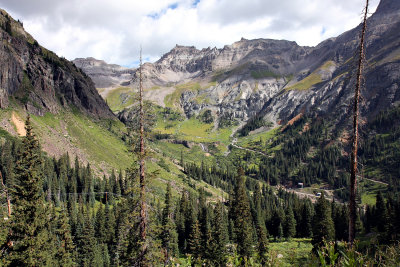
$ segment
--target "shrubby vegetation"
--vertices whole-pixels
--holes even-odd
[[[265,120],[262,115],[258,115],[253,118],[250,119],[238,132],[240,136],[246,136],[252,131],[264,126],[268,127],[272,127],[274,125],[270,122],[266,121]]]
[[[214,122],[214,118],[213,118],[211,110],[205,110],[203,113],[198,116],[198,119],[203,122],[209,124]]]
[[[231,113],[223,113],[220,117],[218,127],[221,128],[226,128],[237,125],[238,123],[234,118],[233,114]]]

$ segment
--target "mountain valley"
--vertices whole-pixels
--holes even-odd
[[[90,57],[70,61],[41,46],[23,27],[22,22],[15,20],[0,8],[0,170],[3,192],[17,192],[20,188],[24,151],[31,140],[37,138],[39,144],[30,143],[42,160],[37,167],[44,183],[36,187],[40,206],[48,206],[55,222],[47,230],[55,235],[51,242],[70,260],[65,266],[132,266],[134,258],[142,260],[139,249],[143,244],[138,240],[140,195],[139,176],[144,161],[148,183],[146,188],[150,239],[146,266],[203,266],[300,266],[319,263],[315,249],[328,253],[334,245],[319,239],[319,234],[337,244],[342,253],[337,262],[357,254],[344,243],[348,237],[348,211],[353,105],[362,24],[338,36],[326,40],[314,47],[301,46],[292,41],[267,39],[241,40],[221,48],[198,49],[193,46],[176,46],[154,63],[145,63],[139,68],[128,68]],[[368,18],[365,47],[366,53],[361,91],[359,129],[357,212],[357,238],[360,250],[370,264],[378,254],[369,254],[368,247],[375,246],[388,267],[398,259],[400,230],[397,225],[400,214],[400,2],[396,0],[381,0],[376,12]],[[0,222],[1,266],[12,266],[16,261],[6,253],[13,248],[5,244],[11,231],[5,231],[10,214],[5,209],[8,198],[1,195],[1,215],[8,219]],[[144,122],[146,152],[140,153],[140,124]],[[144,117],[140,117],[140,84],[144,89]],[[47,263],[62,264],[53,250]],[[72,247],[59,243],[63,238],[71,240]],[[62,233],[57,223],[69,229]]]

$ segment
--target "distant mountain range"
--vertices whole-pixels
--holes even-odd
[[[249,40],[244,39],[220,49],[210,48],[199,50],[194,47],[177,46],[154,63],[144,63],[143,68],[146,97],[161,105],[183,111],[187,117],[195,116],[207,110],[218,120],[222,117],[228,117],[240,121],[246,121],[257,115],[275,123],[287,121],[300,114],[310,112],[333,115],[339,121],[343,120],[349,112],[354,88],[360,30],[359,26],[334,38],[327,39],[315,47],[302,47],[291,41],[263,39]],[[383,109],[400,104],[400,0],[382,0],[376,11],[368,20],[364,87],[362,93],[361,113],[364,118],[368,118]],[[102,91],[105,98],[114,88],[127,87],[137,91],[137,69],[128,69],[91,58],[73,60],[75,64],[90,76],[98,88],[108,88]]]

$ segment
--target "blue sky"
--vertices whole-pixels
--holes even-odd
[[[78,57],[93,57],[124,66],[137,66],[140,48],[142,45],[144,61],[155,61],[170,50],[177,44],[182,45],[195,46],[199,49],[210,47],[220,48],[238,41],[243,37],[247,39],[264,38],[292,40],[301,45],[314,46],[325,39],[336,36],[360,24],[362,11],[365,0],[255,0],[131,0],[70,0],[66,1],[44,0],[0,0],[0,7],[6,10],[16,19],[23,21],[25,29],[44,46],[71,60]],[[370,0],[371,12],[375,10],[380,0]]]

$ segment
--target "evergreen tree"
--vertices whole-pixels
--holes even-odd
[[[69,219],[69,223],[71,227],[71,232],[72,236],[76,236],[76,231],[78,216],[78,212],[75,200],[76,197],[74,196],[69,196],[69,199],[67,205],[68,215]]]
[[[263,213],[263,210],[261,206],[262,198],[261,193],[261,189],[259,183],[256,183],[256,187],[254,193],[254,197],[253,204],[254,202],[253,216],[254,220],[255,218],[255,223],[257,228],[261,227],[265,229],[265,217]]]
[[[258,252],[261,264],[264,266],[266,263],[268,259],[268,254],[267,256],[268,250],[268,242],[266,230],[262,227],[258,227],[257,229],[258,243]]]
[[[85,179],[86,177],[85,185],[87,189],[88,190],[84,191],[88,193],[88,198],[87,200],[91,207],[94,207],[95,200],[94,187],[94,180],[91,171],[90,164],[88,163],[86,168],[85,169]]]
[[[279,223],[278,230],[278,237],[280,241],[282,239],[284,235],[283,230],[282,223]]]
[[[107,230],[106,233],[106,243],[111,244],[115,241],[116,221],[116,218],[114,214],[114,209],[111,209],[107,201],[105,209],[105,229]]]
[[[121,185],[119,181],[119,179],[123,179],[122,178],[121,172],[118,178],[116,176],[115,178],[113,192],[118,199],[121,194]]]
[[[200,226],[198,220],[195,220],[195,221],[191,227],[191,231],[189,237],[188,243],[189,251],[193,258],[194,262],[198,263],[201,262],[202,247],[201,244],[201,237]]]
[[[199,193],[199,202],[198,200],[199,205],[198,210],[199,208],[199,213],[198,215],[200,227],[201,235],[202,257],[204,259],[208,258],[210,253],[209,249],[210,249],[209,243],[211,238],[210,214],[210,210],[207,205],[206,202],[206,198],[204,189],[201,189]]]
[[[330,241],[334,239],[335,233],[333,221],[331,215],[331,211],[330,206],[328,202],[325,198],[323,193],[322,193],[316,204],[315,209],[315,214],[313,218],[313,235],[312,242],[314,251],[323,244],[323,241]]]
[[[388,227],[388,213],[385,201],[381,192],[382,191],[379,191],[376,197],[376,213],[375,218],[376,216],[376,222],[377,228],[379,232],[386,232]]]
[[[132,266],[137,265],[137,255],[139,250],[138,241],[138,221],[137,217],[138,215],[136,206],[138,205],[137,198],[124,198],[121,203],[117,206],[118,216],[116,222],[116,240],[115,244],[113,248],[113,264],[116,266],[125,266],[123,265]],[[128,191],[132,189],[127,187]],[[107,212],[107,205],[106,210]]]
[[[8,206],[6,210],[6,208],[0,207],[0,258],[3,258],[3,254],[7,245],[7,238],[10,230],[9,227],[9,221]],[[0,203],[7,203],[8,199],[8,190],[4,183],[3,179],[2,178],[2,174],[0,171]],[[0,261],[0,266],[2,261],[0,260]]]
[[[96,243],[94,250],[94,256],[92,262],[90,266],[104,266],[103,259],[103,253],[102,246],[97,244]]]
[[[210,246],[209,251],[210,249],[210,257],[212,265],[219,266],[224,266],[226,259],[226,246],[228,241],[228,237],[226,221],[226,217],[224,213],[224,207],[222,203],[218,202],[215,207],[214,212],[214,217],[212,221],[212,230]]]
[[[385,243],[387,243],[390,239],[391,234],[390,215],[390,211],[388,208],[390,202],[389,201],[386,203],[382,195],[381,191],[379,191],[376,197],[376,203],[375,222],[376,220],[377,229],[379,233],[379,238],[380,242]]]
[[[126,190],[124,181],[123,177],[122,170],[119,171],[118,181],[120,190],[120,194],[123,195],[124,195]]]
[[[12,150],[13,145],[11,141],[7,140],[3,146],[1,152],[1,160],[0,158],[1,164],[1,169],[3,180],[4,185],[5,185],[9,188],[13,187],[15,183],[14,176],[14,170],[15,160],[13,156],[13,148]]]
[[[371,232],[371,228],[372,224],[371,226],[372,215],[371,206],[369,205],[366,206],[365,221],[365,231],[367,234]]]
[[[106,177],[105,182],[105,193],[103,201],[104,203],[109,202],[107,203],[113,204],[112,188],[110,184],[110,180],[112,179],[107,179]]]
[[[283,226],[285,218],[285,216],[283,210],[284,209],[279,206],[275,208],[274,207],[273,214],[269,223],[269,226],[270,232],[273,236],[281,238],[283,237]],[[279,227],[281,227],[282,228],[280,233]]]
[[[189,196],[187,202],[187,206],[185,210],[185,245],[186,251],[190,251],[189,243],[191,232],[192,234],[193,226],[197,219],[197,217],[194,204],[194,197],[191,192],[189,192]],[[201,231],[199,235],[200,241],[198,242],[201,242]]]
[[[252,216],[250,210],[250,204],[248,196],[246,192],[245,181],[243,169],[239,169],[237,178],[237,182],[234,193],[233,202],[231,213],[232,213],[231,217],[234,218],[234,231],[236,236],[237,250],[238,254],[243,258],[245,262],[249,259],[253,251],[252,222]]]
[[[58,218],[58,225],[56,235],[57,233],[57,240],[58,242],[57,247],[58,249],[56,255],[58,262],[60,266],[75,266],[75,257],[74,253],[75,251],[75,247],[73,243],[70,227],[68,220],[67,215],[64,209],[62,209]]]
[[[23,143],[22,148],[18,156],[15,169],[15,177],[16,183],[12,189],[13,209],[10,234],[9,238],[13,243],[7,256],[9,264],[15,266],[42,266],[51,265],[54,257],[51,253],[51,246],[49,247],[52,238],[47,227],[49,223],[49,210],[45,204],[42,192],[42,163],[38,141],[33,133],[29,115],[28,116],[25,125],[26,135],[23,139]]]
[[[265,226],[265,222],[261,205],[261,197],[262,199],[261,193],[261,189],[259,185],[257,182],[254,194],[254,207],[255,205],[253,218],[256,218],[255,222],[257,231],[258,242],[258,246],[257,248],[261,264],[265,265],[267,260],[268,244],[267,234],[268,234]]]
[[[332,205],[332,218],[334,222],[335,232],[335,240],[347,240],[348,238],[348,222],[347,224],[348,218],[348,211],[347,206],[342,207],[338,206]]]
[[[357,210],[356,217],[355,226],[356,236],[362,233],[363,229],[364,229],[363,224],[361,220],[361,216],[360,214],[361,210],[359,210],[358,212]]]
[[[312,235],[312,224],[313,212],[311,204],[308,200],[303,206],[301,219],[299,227],[300,232],[300,236],[305,237],[311,237]]]
[[[109,252],[108,247],[106,244],[102,244],[101,247],[102,258],[103,266],[106,267],[110,267],[111,265],[111,260]]]
[[[180,250],[180,251],[184,252],[185,250],[186,230],[185,228],[186,224],[186,219],[185,214],[186,216],[186,210],[188,205],[187,201],[186,192],[182,190],[182,194],[178,204],[177,205],[175,213],[175,220],[177,228],[178,236],[178,246]]]
[[[89,214],[87,210],[84,210],[83,206],[81,206],[81,212],[83,209],[83,218],[84,218],[82,230],[77,237],[78,241],[77,240],[78,250],[78,260],[79,258],[78,264],[85,267],[88,266],[94,266],[95,258],[96,254],[97,244],[95,237],[95,233],[92,221]]]
[[[7,221],[3,219],[1,220],[0,221],[0,258],[4,257],[3,256],[3,252],[4,252],[3,248],[7,246],[7,238],[9,230],[9,226]],[[6,214],[3,210],[0,210],[0,218],[8,218]],[[1,260],[0,262],[1,264]]]
[[[161,237],[162,247],[164,251],[165,259],[165,264],[168,264],[170,258],[176,255],[178,251],[177,235],[176,231],[176,227],[172,217],[172,203],[171,186],[168,182],[165,198],[165,206],[162,213],[162,228]]]
[[[284,234],[286,238],[290,238],[295,236],[296,232],[296,219],[295,221],[293,210],[291,206],[290,205],[287,209],[287,212],[285,220],[285,229]]]
[[[107,231],[110,230],[105,227],[105,220],[106,220],[104,211],[103,206],[101,203],[100,206],[97,212],[95,219],[95,236],[97,239],[98,243],[104,243],[108,241],[107,238]]]

